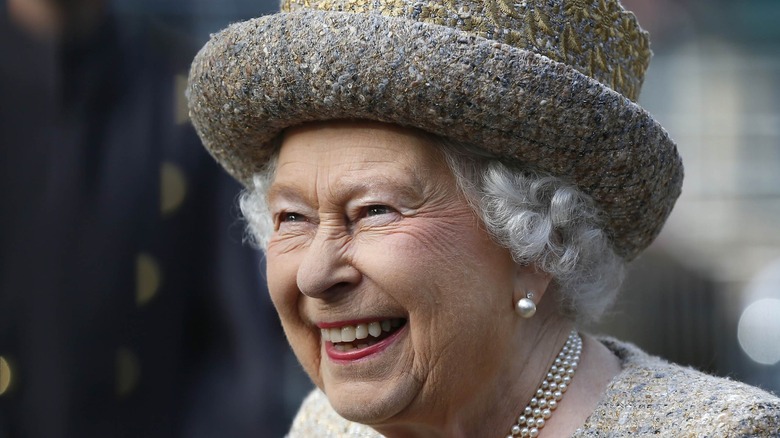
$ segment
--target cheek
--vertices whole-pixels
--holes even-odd
[[[511,310],[513,264],[508,251],[495,244],[484,231],[478,228],[471,215],[467,213],[434,220],[416,219],[401,229],[362,250],[366,260],[370,259],[380,277],[379,281],[395,292],[397,301],[406,308],[412,317],[417,317],[419,326],[424,326],[436,330],[450,330],[471,315],[480,318],[497,312],[503,302]]]
[[[403,261],[408,269],[395,271],[402,276],[407,272],[416,272],[416,280],[421,280],[428,283],[435,282],[434,286],[441,286],[443,292],[457,293],[457,287],[453,291],[453,286],[473,284],[498,269],[504,269],[506,265],[503,261],[505,251],[497,247],[478,226],[469,213],[433,221],[429,220],[419,220],[412,224],[401,239],[395,245],[396,254],[394,259]]]
[[[511,315],[514,271],[514,264],[508,251],[494,243],[487,234],[478,227],[470,215],[453,216],[449,219],[434,221],[418,221],[386,251],[395,262],[386,266],[395,266],[391,271],[393,284],[405,285],[400,290],[409,294],[403,300],[411,314],[419,314],[419,324],[426,325],[437,334],[444,336],[449,330],[456,334],[459,329],[478,330],[480,325],[490,325],[491,318],[507,309]]]
[[[400,303],[410,311],[420,310],[424,303],[434,302],[439,298],[425,291],[443,279],[452,279],[453,275],[463,275],[457,265],[462,265],[462,256],[453,242],[457,241],[457,228],[447,223],[435,224],[429,221],[416,219],[410,221],[404,226],[380,236],[372,236],[355,246],[356,251],[352,255],[353,260],[364,275],[382,287],[392,292]]]
[[[283,321],[293,313],[297,305],[298,294],[296,281],[297,265],[294,258],[284,254],[275,254],[269,247],[266,263],[268,289],[273,303],[276,309]]]
[[[267,256],[267,280],[269,293],[278,314],[288,341],[300,363],[315,383],[319,385],[319,371],[320,349],[318,332],[303,320],[300,307],[303,302],[303,296],[298,290],[296,281],[298,265],[296,256],[289,254],[275,254],[270,247]]]

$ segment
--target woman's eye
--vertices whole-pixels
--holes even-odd
[[[306,220],[304,216],[300,214],[293,212],[286,212],[281,214],[280,213],[279,218],[280,222],[302,222]]]
[[[374,216],[386,214],[391,213],[392,209],[389,207],[382,205],[373,205],[366,208],[366,216]]]

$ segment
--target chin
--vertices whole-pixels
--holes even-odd
[[[418,386],[409,375],[403,376],[410,381],[402,383],[378,382],[373,381],[363,382],[345,382],[328,384],[326,381],[324,391],[330,403],[336,412],[345,419],[355,422],[373,426],[385,424],[397,419],[413,402],[419,390]]]

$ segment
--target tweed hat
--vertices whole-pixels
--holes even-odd
[[[212,36],[192,63],[188,90],[190,117],[206,148],[228,172],[245,185],[252,186],[252,176],[270,159],[272,140],[286,128],[306,122],[334,119],[365,119],[419,128],[437,135],[474,144],[507,161],[514,162],[561,177],[590,195],[605,214],[606,231],[617,254],[630,261],[656,237],[680,193],[684,170],[675,145],[661,125],[635,103],[651,56],[648,35],[616,0],[282,0],[280,13],[237,23]]]

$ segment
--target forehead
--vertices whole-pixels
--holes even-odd
[[[291,174],[306,174],[323,171],[334,172],[342,177],[358,176],[363,172],[370,171],[407,173],[413,175],[423,172],[430,172],[444,168],[444,160],[433,139],[420,131],[400,127],[393,125],[370,122],[329,122],[303,125],[287,131],[282,139],[277,166],[277,181]]]

